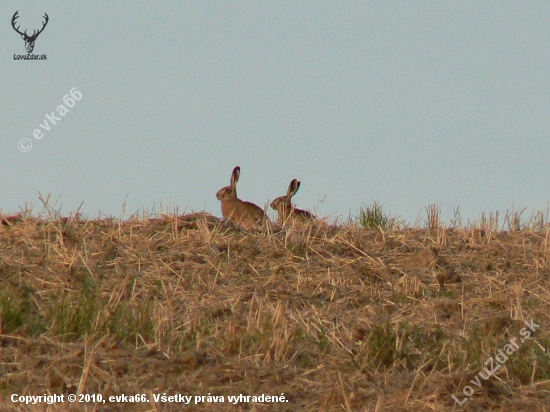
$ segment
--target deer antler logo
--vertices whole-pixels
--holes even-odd
[[[43,26],[39,31],[34,30],[31,36],[27,35],[27,30],[24,32],[19,31],[19,26],[15,28],[16,20],[19,16],[17,10],[12,19],[12,26],[17,33],[19,33],[25,42],[26,49],[29,54],[33,52],[35,42],[39,34],[43,31],[47,24],[49,20],[48,14],[44,13],[45,23],[44,21]]]

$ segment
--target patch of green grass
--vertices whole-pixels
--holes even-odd
[[[475,326],[471,326],[469,335],[456,344],[462,349],[457,352],[464,355],[456,358],[456,365],[457,369],[467,370],[467,369],[472,368],[476,370],[482,367],[486,359],[483,348],[493,344],[487,341],[487,337],[485,332],[481,327]]]
[[[449,340],[440,328],[433,331],[426,331],[417,326],[410,327],[405,323],[396,326],[388,322],[381,325],[374,325],[356,356],[356,361],[376,370],[383,370],[397,366],[412,371],[417,370],[420,366],[425,370],[435,369],[444,370],[448,368],[448,359],[446,355],[449,350]]]
[[[532,380],[536,381],[543,380],[548,380],[550,376],[550,360],[548,353],[550,343],[548,339],[538,344],[532,339],[526,340],[522,343],[519,343],[519,339],[515,339],[519,344],[519,348],[514,353],[510,355],[506,361],[506,366],[509,371],[510,375],[516,377],[521,383],[526,385],[531,384]],[[503,344],[494,350],[504,347]]]
[[[376,201],[370,206],[365,206],[361,207],[359,211],[359,215],[357,218],[358,223],[363,227],[374,229],[380,228],[385,229],[389,228],[391,220],[382,210],[382,205]]]
[[[97,318],[100,306],[95,293],[87,293],[81,289],[74,298],[70,292],[62,291],[52,298],[46,321],[51,325],[52,334],[58,336],[65,340],[69,340],[77,339],[92,331],[92,328]]]
[[[16,330],[24,324],[24,311],[20,302],[18,302],[14,296],[2,295],[0,298],[0,323],[3,333],[10,333]]]
[[[328,349],[331,343],[331,342],[324,330],[320,330],[322,331],[318,331],[317,336],[318,343],[318,347],[321,352],[323,352]]]
[[[414,349],[418,350],[419,356],[412,358],[419,359],[423,362],[425,370],[435,369],[442,370],[448,369],[447,359],[444,355],[448,349],[445,350],[446,345],[449,341],[443,330],[439,327],[435,330],[427,332],[415,325],[411,330],[406,332],[403,337],[412,344],[413,348],[409,348],[399,355],[401,358],[405,358],[410,361],[410,354],[415,353]],[[410,362],[414,369],[420,366]]]
[[[32,289],[23,285],[22,292],[23,296],[21,297],[21,291],[12,290],[3,292],[0,296],[0,326],[3,333],[11,333],[23,328],[27,328],[28,333],[32,336],[41,333],[47,329],[45,322],[40,317],[37,312],[37,307],[32,301]]]
[[[384,325],[375,325],[372,330],[367,340],[368,348],[368,359],[370,364],[377,369],[381,367],[386,368],[390,367],[394,362],[396,358],[396,335],[395,330],[389,322]]]
[[[153,303],[145,300],[137,300],[137,304],[122,303],[114,307],[105,306],[107,302],[103,302],[97,291],[98,287],[93,278],[87,271],[82,271],[79,278],[79,290],[75,292],[60,291],[52,297],[45,321],[49,326],[54,335],[69,341],[81,338],[87,334],[95,334],[112,333],[116,339],[122,342],[130,340],[135,340],[139,337],[146,341],[154,340],[155,333],[155,325],[153,309]]]
[[[152,303],[148,301],[141,301],[136,307],[123,303],[110,312],[110,316],[105,323],[106,329],[110,331],[118,340],[123,341],[134,340],[140,337],[147,341],[153,340],[155,335],[155,323],[153,317],[153,312]]]

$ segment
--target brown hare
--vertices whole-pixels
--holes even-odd
[[[290,217],[297,219],[303,222],[316,219],[314,215],[307,211],[295,208],[291,203],[291,199],[298,191],[301,183],[294,178],[289,185],[286,196],[281,196],[273,200],[270,205],[273,209],[278,211],[278,217],[277,222],[282,225]]]
[[[221,209],[224,219],[241,224],[243,227],[248,228],[259,226],[268,219],[263,209],[253,203],[249,202],[243,201],[237,197],[237,193],[236,186],[239,179],[240,171],[240,167],[238,166],[233,169],[230,181],[230,185],[221,189],[216,193],[216,197],[221,201]]]

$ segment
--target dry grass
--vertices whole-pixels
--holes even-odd
[[[354,223],[333,226],[320,222],[264,231],[244,231],[203,213],[176,217],[82,220],[75,217],[39,219],[24,214],[15,219],[1,218],[0,233],[0,395],[3,399],[2,410],[69,410],[69,404],[22,406],[10,402],[10,394],[101,394],[105,397],[123,394],[175,394],[224,396],[226,402],[191,405],[143,403],[80,404],[75,410],[144,411],[181,410],[371,411],[482,410],[548,410],[550,406],[550,264],[549,231],[521,228],[513,214],[507,217],[512,230],[500,231],[491,217],[469,228],[447,228],[442,225],[434,205],[428,211],[427,228],[364,228]],[[470,383],[493,355],[519,333],[527,319],[541,326],[502,366],[498,372],[478,387]],[[261,395],[286,395],[287,403],[260,404],[227,402],[228,395]],[[450,395],[462,400],[465,385],[473,386],[475,394],[460,408]]]

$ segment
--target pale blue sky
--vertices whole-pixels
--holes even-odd
[[[59,197],[64,215],[84,203],[82,211],[91,218],[100,212],[120,217],[125,198],[128,213],[162,204],[183,210],[204,210],[221,217],[216,191],[229,183],[232,167],[241,165],[240,197],[261,205],[284,193],[292,177],[303,182],[294,200],[298,207],[334,217],[355,214],[361,205],[381,201],[386,211],[412,222],[428,203],[441,205],[443,218],[449,219],[458,205],[464,218],[478,219],[480,213],[524,207],[545,210],[550,199],[550,182],[546,167],[550,143],[550,2],[546,1],[411,1],[313,2],[291,1],[118,1],[72,2],[4,1],[0,5],[1,58],[0,165],[2,175],[0,209],[11,213],[30,201],[39,209],[38,192]],[[37,40],[33,54],[47,54],[47,61],[14,61],[13,54],[25,54],[24,43],[9,22],[17,9],[22,28],[39,28],[45,11],[51,19]],[[39,141],[31,135],[74,86],[84,97]],[[34,146],[29,153],[21,153],[16,146],[21,138],[29,138]]]

